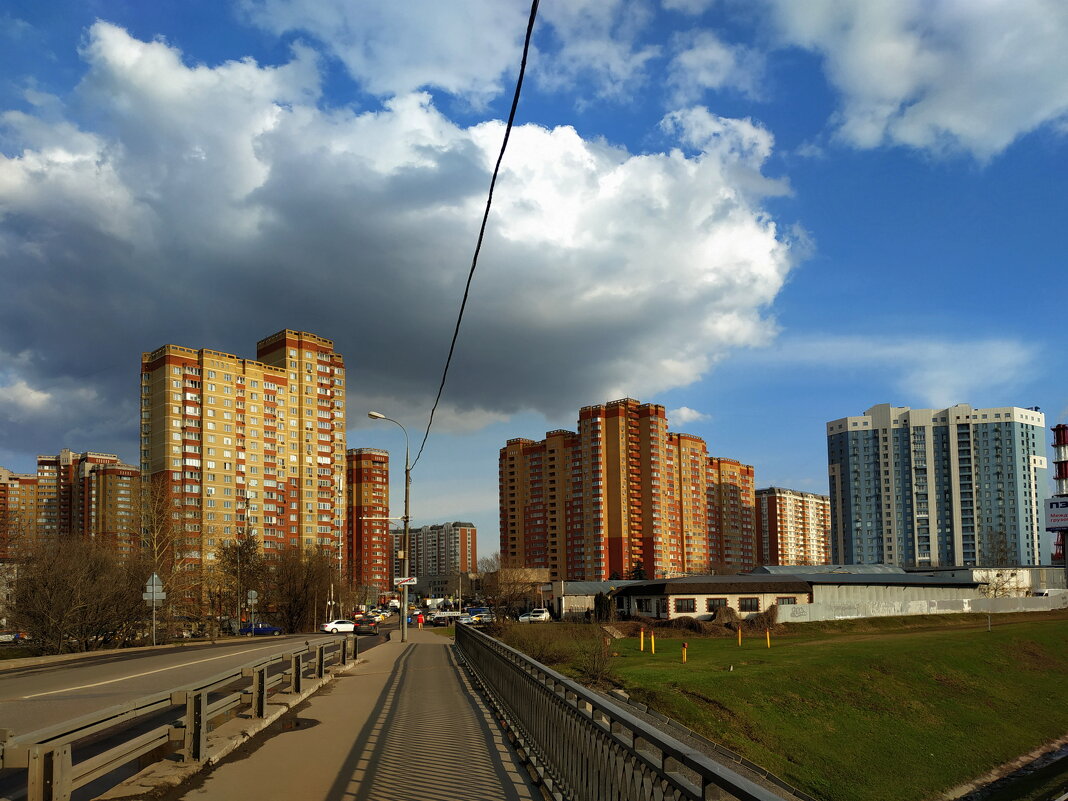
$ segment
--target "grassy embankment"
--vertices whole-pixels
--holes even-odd
[[[761,764],[792,784],[825,801],[903,801],[929,799],[1068,732],[1068,613],[996,616],[993,631],[986,631],[986,616],[956,615],[782,626],[767,649],[764,635],[744,637],[741,648],[734,639],[657,631],[657,655],[640,651],[636,637],[614,641],[605,679],[685,725]],[[601,667],[582,643],[600,642],[596,627],[556,624],[538,627],[510,626],[501,638],[581,680]],[[688,664],[681,664],[681,640],[688,641]]]

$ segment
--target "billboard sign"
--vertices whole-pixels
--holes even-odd
[[[1068,530],[1068,496],[1057,496],[1046,500],[1046,506],[1045,527],[1047,531],[1057,531]]]

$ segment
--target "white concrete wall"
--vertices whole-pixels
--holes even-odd
[[[1048,597],[1019,597],[931,600],[927,601],[917,600],[897,602],[859,601],[851,603],[815,603],[780,608],[778,622],[809,622],[870,617],[970,612],[977,613],[996,613],[1046,611],[1068,607],[1068,594]]]

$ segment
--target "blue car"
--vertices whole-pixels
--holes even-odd
[[[255,636],[268,635],[277,636],[282,634],[281,628],[264,623],[256,623],[254,627],[247,624],[239,629],[240,636]]]

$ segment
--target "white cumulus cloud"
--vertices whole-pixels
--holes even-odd
[[[686,425],[692,422],[697,422],[709,420],[709,415],[689,407],[684,406],[667,412],[667,416],[670,426],[674,428]]]
[[[1058,0],[867,0],[863,2],[767,0],[783,41],[821,54],[829,81],[842,95],[836,126],[841,139],[857,147],[868,148],[891,144],[938,152],[964,151],[983,161],[999,153],[1020,137],[1044,125],[1063,123],[1068,107],[1068,5]]]
[[[178,49],[161,41],[143,42],[102,21],[89,30],[82,53],[87,69],[76,97],[93,105],[93,122],[4,114],[4,135],[18,146],[0,159],[0,245],[10,273],[21,276],[0,299],[0,326],[11,353],[32,349],[42,357],[12,367],[10,386],[84,394],[43,407],[57,439],[90,421],[100,450],[136,438],[136,373],[141,352],[169,342],[254,357],[254,341],[287,326],[331,337],[347,361],[352,408],[430,408],[451,333],[503,124],[493,120],[465,127],[450,121],[424,93],[399,94],[372,111],[322,107],[316,55],[299,45],[286,65],[266,68],[246,59],[214,65],[187,65]],[[639,156],[564,127],[518,126],[514,131],[439,422],[466,431],[526,409],[554,415],[596,397],[643,396],[693,382],[734,347],[767,343],[776,331],[768,311],[793,264],[792,240],[762,206],[765,198],[786,190],[761,172],[774,140],[760,126],[694,108],[668,117],[661,133],[677,146]],[[26,438],[25,447],[39,434],[8,426],[9,439]],[[0,408],[0,423],[12,421],[10,411]]]

